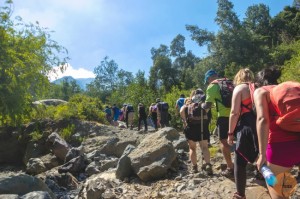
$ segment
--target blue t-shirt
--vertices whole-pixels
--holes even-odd
[[[179,98],[176,102],[176,106],[177,104],[179,111],[181,108],[184,104],[184,102],[185,98]]]

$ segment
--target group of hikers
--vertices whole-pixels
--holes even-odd
[[[278,84],[278,80],[281,75],[281,71],[275,67],[270,67],[259,71],[256,75],[248,68],[244,68],[239,70],[232,81],[226,78],[220,78],[215,70],[209,70],[205,73],[204,82],[207,86],[206,92],[200,88],[192,91],[189,97],[186,97],[182,94],[176,102],[176,108],[179,113],[183,123],[184,133],[189,146],[189,157],[192,165],[191,166],[193,172],[198,172],[197,156],[196,151],[198,142],[202,153],[202,170],[209,175],[213,174],[212,166],[210,162],[209,139],[210,136],[209,125],[211,121],[211,109],[216,108],[217,115],[216,124],[216,128],[220,142],[220,146],[227,168],[219,174],[229,178],[234,178],[237,191],[234,193],[233,198],[240,199],[246,198],[245,194],[246,186],[246,167],[248,163],[256,163],[257,171],[261,171],[263,166],[267,166],[274,174],[277,178],[278,184],[293,183],[288,187],[267,185],[271,198],[288,198],[291,193],[295,191],[296,181],[294,177],[289,173],[294,166],[300,166],[300,156],[296,153],[300,151],[300,82],[289,81]],[[168,104],[163,102],[158,98],[149,108],[149,113],[154,124],[154,128],[169,126],[169,121]],[[132,128],[133,116],[128,116],[134,110],[128,107],[132,105],[125,104],[122,111],[126,122],[126,126]],[[138,130],[140,130],[141,121],[144,121],[146,131],[147,129],[147,115],[143,104],[139,103],[138,112],[139,119]],[[235,146],[234,159],[232,162],[231,153],[231,148],[235,140]],[[113,113],[113,122],[116,118]],[[300,171],[297,172],[299,177]]]
[[[281,74],[280,70],[275,67],[271,67],[262,70],[255,75],[249,68],[240,69],[235,76],[233,81],[223,78],[219,78],[216,71],[210,70],[206,72],[204,81],[208,86],[205,93],[202,89],[193,90],[189,98],[185,98],[184,103],[180,110],[180,114],[183,121],[184,129],[184,133],[189,145],[190,151],[189,153],[193,171],[198,172],[196,150],[196,143],[199,142],[200,147],[205,164],[202,164],[202,170],[206,171],[208,175],[213,175],[212,166],[210,163],[210,153],[208,149],[210,115],[209,112],[215,106],[217,113],[217,117],[216,126],[220,142],[220,147],[227,166],[226,170],[222,171],[221,175],[228,177],[234,177],[237,191],[232,198],[241,199],[246,198],[245,194],[246,184],[246,169],[247,163],[255,163],[259,172],[266,165],[277,178],[278,186],[272,186],[267,184],[271,198],[288,198],[296,188],[296,180],[290,173],[292,167],[300,165],[300,156],[295,154],[300,151],[300,83],[291,81],[280,83],[279,85],[277,81]],[[231,158],[231,148],[235,139],[235,144],[234,162]]]
[[[148,123],[156,129],[154,130],[158,130],[159,126],[161,128],[168,127],[171,117],[168,110],[169,106],[167,102],[164,102],[159,99],[161,98],[157,98],[156,103],[152,103],[150,106],[147,115],[145,106],[143,103],[139,103],[137,108],[138,118],[138,131],[142,130],[141,129],[142,123],[144,124],[144,131],[148,131]],[[132,130],[134,126],[133,124],[134,120],[134,109],[133,105],[129,104],[123,104],[123,106],[120,110],[116,105],[115,103],[111,108],[108,106],[106,106],[104,111],[106,114],[106,118],[109,123],[115,126],[119,125],[118,124],[118,121],[125,121],[126,123],[126,128],[128,128]]]

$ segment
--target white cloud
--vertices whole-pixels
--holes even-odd
[[[58,71],[56,73],[52,73],[48,76],[50,81],[53,81],[62,77],[67,76],[72,76],[72,77],[77,79],[78,78],[95,78],[95,74],[93,72],[83,68],[75,69],[69,64],[67,64],[67,66],[66,70],[62,73],[58,68],[59,67],[54,67],[54,70]]]

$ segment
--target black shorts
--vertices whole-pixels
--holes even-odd
[[[208,120],[204,120],[203,123],[203,133],[201,133],[201,124],[197,124],[189,125],[184,129],[184,133],[187,140],[193,140],[191,141],[197,142],[203,140],[208,140],[209,136]]]
[[[219,139],[221,140],[226,139],[228,138],[229,122],[229,117],[218,117],[217,122],[217,126],[219,134]]]

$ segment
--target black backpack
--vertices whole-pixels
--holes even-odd
[[[131,105],[127,105],[127,109],[126,107],[127,113],[132,112],[134,112],[133,106]]]
[[[167,110],[168,112],[169,106],[167,102],[161,102],[159,103],[160,105],[160,111],[166,112]]]
[[[231,106],[232,96],[234,88],[233,81],[225,78],[223,79],[218,79],[212,82],[213,83],[218,84],[220,89],[221,100],[217,99],[216,100],[216,104],[218,110],[218,102],[222,104],[227,108],[230,108]]]

